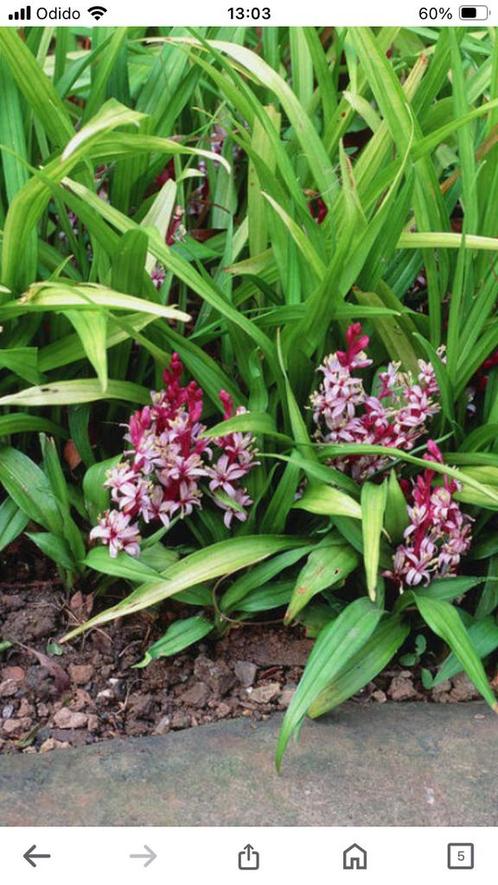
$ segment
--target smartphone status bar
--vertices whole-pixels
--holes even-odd
[[[89,0],[83,3],[16,4],[16,0],[4,0],[0,14],[0,24],[14,27],[53,26],[115,27],[128,26],[241,26],[246,27],[285,26],[404,26],[408,27],[489,26],[498,22],[498,17],[487,4],[453,4],[445,2],[432,5],[420,3],[400,3],[393,0],[383,0],[374,4],[369,0],[356,0],[352,3],[331,3],[320,0],[308,0],[304,3],[289,3],[285,0],[262,0],[258,4],[252,0],[214,0],[210,2],[195,0],[182,4],[166,4],[157,0],[106,0],[102,3],[93,3]]]

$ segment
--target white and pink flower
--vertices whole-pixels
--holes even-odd
[[[395,580],[401,588],[405,585],[410,586],[427,585],[434,578],[454,575],[464,554],[470,549],[472,518],[462,512],[453,496],[459,487],[456,481],[444,476],[443,485],[433,486],[437,474],[429,468],[413,480],[409,492],[410,502],[407,506],[410,523],[404,531],[404,543],[399,545],[393,558],[393,569],[385,574]],[[429,440],[427,447],[428,453],[424,458],[442,463],[442,456],[434,441]]]
[[[439,405],[433,398],[438,392],[434,369],[430,363],[419,360],[420,372],[416,380],[409,372],[400,372],[400,363],[390,362],[385,372],[379,373],[380,389],[377,396],[367,394],[364,389],[362,379],[352,374],[352,370],[365,368],[372,363],[365,352],[370,339],[362,333],[361,323],[354,323],[346,332],[347,350],[333,353],[326,357],[319,369],[323,374],[323,381],[310,398],[315,423],[317,427],[316,438],[320,443],[358,443],[400,448],[409,451],[421,436],[427,432],[427,421],[440,410]],[[355,456],[336,459],[332,462],[334,466],[361,482],[390,463],[386,456]]]
[[[103,544],[109,547],[110,557],[115,558],[121,550],[133,556],[138,556],[140,549],[140,535],[137,523],[131,523],[131,516],[117,510],[108,510],[100,518],[97,525],[90,531],[90,540],[101,540]]]
[[[151,403],[131,416],[124,440],[131,446],[125,453],[126,459],[108,471],[104,485],[111,490],[111,499],[116,508],[106,512],[90,535],[91,540],[99,540],[108,545],[113,558],[122,550],[137,556],[141,550],[138,524],[130,522],[140,518],[146,524],[157,521],[168,527],[173,519],[189,517],[201,505],[204,492],[200,482],[209,479],[209,491],[214,502],[224,513],[224,522],[229,528],[234,517],[243,522],[247,517],[246,508],[253,502],[240,482],[256,465],[253,434],[236,432],[217,439],[211,445],[201,437],[206,428],[201,422],[203,406],[203,391],[194,381],[183,387],[180,382],[183,366],[178,354],[173,354],[169,368],[164,373],[165,390],[151,393]],[[224,391],[219,391],[226,419],[234,416],[233,399]],[[246,410],[240,407],[235,414],[241,414]],[[213,446],[218,450],[213,461]]]
[[[237,488],[231,498],[233,503],[226,501],[218,500],[217,503],[220,508],[225,511],[224,522],[227,528],[230,528],[234,517],[243,523],[247,518],[247,512],[245,508],[250,506],[253,503],[251,498],[243,488]]]

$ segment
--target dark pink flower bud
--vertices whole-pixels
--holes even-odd
[[[220,390],[219,398],[224,408],[224,420],[227,420],[233,416],[234,408],[233,398],[228,392],[224,390]]]
[[[435,441],[430,439],[427,443],[427,448],[428,456],[426,455],[423,457],[429,460],[435,461],[439,463],[443,463],[443,458],[440,450],[437,445]]]
[[[164,370],[163,377],[165,386],[171,385],[180,380],[183,370],[183,364],[178,353],[174,352],[173,351],[170,363],[169,368]]]

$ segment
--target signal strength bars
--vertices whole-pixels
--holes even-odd
[[[19,10],[9,14],[9,20],[20,21],[31,21],[31,7],[29,4],[28,6]]]

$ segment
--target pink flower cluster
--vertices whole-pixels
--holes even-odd
[[[400,363],[391,362],[385,372],[379,374],[381,387],[377,396],[366,394],[362,380],[352,372],[369,366],[372,362],[365,352],[369,342],[368,336],[363,334],[361,324],[355,323],[346,331],[347,349],[328,355],[319,369],[324,377],[319,389],[310,396],[314,419],[318,428],[316,438],[322,443],[354,443],[394,447],[409,451],[421,436],[427,432],[426,421],[440,410],[433,397],[439,392],[432,364],[419,360],[420,371],[416,380],[409,372],[400,372]],[[386,456],[350,456],[334,460],[334,466],[351,474],[356,481],[363,481],[375,472],[388,464],[389,460]]]
[[[459,504],[452,499],[460,485],[445,475],[443,485],[432,486],[436,473],[428,468],[412,482],[408,512],[411,521],[404,533],[405,543],[399,546],[393,558],[393,570],[385,574],[397,581],[400,585],[416,586],[422,583],[426,585],[435,577],[442,577],[454,575],[462,557],[468,550],[471,543],[471,518],[460,510]],[[427,444],[428,453],[423,457],[443,464],[443,458],[435,442],[431,440]]]
[[[201,438],[206,428],[201,422],[203,406],[203,390],[193,381],[186,386],[180,385],[183,366],[178,354],[173,353],[169,369],[164,372],[165,391],[151,394],[152,405],[146,406],[131,416],[125,440],[131,445],[125,453],[126,459],[108,471],[105,486],[110,489],[114,508],[106,511],[90,534],[90,540],[100,539],[109,549],[110,555],[114,557],[122,550],[134,556],[139,555],[141,538],[138,519],[147,524],[158,521],[168,528],[173,517],[185,518],[200,506],[205,490],[199,483],[206,482],[212,499],[223,512],[225,525],[230,528],[233,518],[243,521],[247,518],[246,508],[253,502],[240,481],[257,465],[253,434],[236,432],[211,440]],[[235,414],[231,395],[222,390],[220,396],[226,421]],[[239,406],[236,415],[246,410]]]

